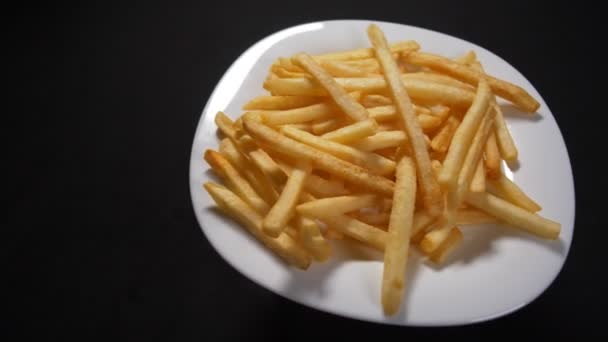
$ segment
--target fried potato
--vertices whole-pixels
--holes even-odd
[[[376,200],[376,196],[372,194],[368,194],[364,195],[356,195],[332,197],[319,199],[301,204],[296,207],[297,212],[301,215],[314,218],[324,218],[330,216],[340,215],[361,209],[362,208],[373,206]]]
[[[486,171],[488,178],[496,179],[500,176],[501,170],[501,159],[500,154],[497,143],[496,138],[495,132],[493,130],[488,138],[485,148],[485,156],[484,160]],[[495,121],[497,118],[495,116]]]
[[[406,143],[407,139],[406,135],[403,131],[397,130],[392,131],[387,131],[379,132],[373,135],[357,141],[349,145],[355,148],[362,151],[367,151],[369,152],[392,147],[397,147],[401,146]]]
[[[364,138],[376,133],[378,126],[377,122],[372,119],[368,119],[361,121],[357,122],[350,125],[344,126],[336,130],[326,133],[321,136],[324,139],[343,144],[347,144]]]
[[[510,180],[500,171],[498,178],[496,179],[489,180],[488,187],[488,191],[516,205],[533,213],[540,211],[542,207],[527,195],[514,183]]]
[[[295,240],[286,234],[282,234],[277,238],[271,238],[262,232],[262,216],[231,191],[220,185],[209,182],[203,185],[207,191],[222,210],[239,222],[256,238],[271,250],[287,262],[301,269],[307,269],[311,263],[311,259],[307,252],[297,244]]]

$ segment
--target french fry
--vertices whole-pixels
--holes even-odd
[[[442,127],[435,135],[432,140],[430,145],[433,150],[440,152],[445,152],[448,150],[451,141],[460,123],[460,121],[453,115],[448,117]]]
[[[262,112],[262,120],[265,124],[273,126],[289,124],[296,124],[310,122],[316,120],[323,120],[330,119],[333,115],[336,109],[331,103],[326,101],[326,102],[319,103],[304,107],[287,110],[271,112]]]
[[[242,224],[250,233],[275,253],[289,263],[301,269],[306,269],[310,266],[311,259],[307,252],[298,245],[295,240],[286,234],[282,234],[277,238],[271,238],[262,232],[262,216],[231,191],[220,185],[209,182],[203,185],[207,191],[222,210]]]
[[[448,214],[452,214],[460,205],[465,195],[470,189],[470,184],[482,156],[483,150],[492,127],[495,113],[494,108],[490,106],[487,110],[485,115],[471,143],[464,160],[460,171],[456,186],[450,189],[447,197],[448,209]]]
[[[285,126],[289,126],[300,130],[308,132],[312,132],[312,125],[307,123],[300,123],[298,124],[291,124],[280,126],[281,127]]]
[[[329,244],[322,235],[316,222],[308,218],[299,216],[297,221],[298,221],[299,240],[302,244],[302,245],[316,261],[323,262],[329,258],[331,254],[331,248]]]
[[[427,254],[431,254],[445,241],[453,227],[453,224],[447,221],[442,221],[442,223],[434,229],[426,233],[421,241],[420,240],[419,246],[422,251]]]
[[[291,58],[280,57],[277,62],[276,61],[274,65],[278,65],[277,64],[290,71],[296,72],[300,72],[304,73],[306,71],[305,70],[296,65],[292,62]]]
[[[468,108],[474,100],[475,92],[430,81],[417,79],[410,77],[409,74],[402,74],[401,77],[402,82],[408,94],[415,100],[433,103],[440,103],[450,107],[461,108]],[[304,78],[291,78],[287,79],[275,78],[264,81],[264,88],[270,91],[276,95],[286,95],[327,96],[328,94],[325,89],[317,85],[314,81]],[[387,85],[384,79],[380,77],[369,77],[367,78],[335,78],[336,83],[347,91],[361,91],[371,93],[386,92]]]
[[[413,111],[411,101],[402,82],[397,65],[390,55],[387,43],[383,33],[377,26],[372,24],[368,28],[368,37],[373,46],[382,69],[396,107],[399,113],[408,138],[408,142],[411,147],[417,170],[421,192],[423,194],[425,207],[431,215],[439,215],[443,208],[443,198],[438,184],[432,172],[431,165],[426,143],[422,131]]]
[[[348,192],[344,187],[344,183],[334,180],[328,180],[319,176],[315,174],[311,173],[306,177],[304,185],[304,189],[308,192],[314,196],[327,197],[346,195]],[[288,175],[290,175],[293,169],[291,166],[286,163],[279,161],[278,164],[284,172]]]
[[[295,213],[295,207],[299,199],[306,177],[311,171],[311,166],[309,162],[303,162],[297,167],[293,169],[278,199],[274,204],[266,216],[263,221],[263,229],[266,234],[272,237],[278,237],[285,227],[288,221],[292,218]]]
[[[344,119],[339,118],[330,118],[332,119],[321,120],[317,121],[312,124],[312,132],[316,135],[321,135],[326,133],[337,129],[343,126]]]
[[[390,218],[390,214],[386,212],[372,213],[361,213],[361,212],[356,215],[356,218],[365,223],[375,226],[380,226],[387,225],[389,222]]]
[[[392,105],[392,100],[389,98],[385,96],[376,94],[368,94],[363,97],[362,102],[361,102],[364,107],[368,108],[383,106]],[[368,110],[369,113],[369,108]]]
[[[429,112],[430,110],[430,114],[438,118],[442,121],[442,124],[450,115],[451,111],[449,107],[442,105],[438,104],[430,107]]]
[[[476,55],[474,51],[471,50],[459,57],[454,59],[454,61],[460,64],[467,65],[467,66],[477,61],[477,59]]]
[[[461,231],[458,227],[455,227],[450,230],[450,232],[446,238],[438,248],[430,255],[429,259],[433,262],[437,264],[442,264],[446,259],[450,252],[454,250],[455,247],[461,243],[463,239],[463,235]]]
[[[488,191],[508,201],[513,204],[533,213],[540,211],[542,207],[527,195],[514,183],[510,180],[501,172],[498,178],[496,179],[489,180],[488,185]]]
[[[439,118],[435,116],[431,115],[422,114],[417,116],[417,120],[421,129],[424,131],[431,131],[437,128],[442,124],[442,120]]]
[[[234,127],[233,122],[233,121],[221,111],[216,114],[215,118],[215,122],[218,127],[224,136],[234,139],[236,138],[236,131]]]
[[[495,129],[496,138],[500,153],[503,159],[507,161],[513,161],[517,159],[518,155],[518,151],[511,135],[508,128],[501,109],[500,110],[500,106],[496,106],[496,117],[494,131]]]
[[[403,131],[396,130],[394,131],[387,131],[379,132],[373,135],[360,140],[354,142],[349,145],[355,148],[362,151],[366,151],[370,152],[391,147],[396,147],[401,146],[407,141],[407,137]]]
[[[254,166],[248,158],[243,155],[234,144],[232,140],[225,138],[220,142],[220,153],[233,165],[241,172],[243,173],[245,177],[258,194],[263,198],[266,203],[274,204],[278,197],[278,195],[269,178],[261,172],[258,168]]]
[[[331,75],[334,77],[364,77],[368,75],[368,72],[340,61],[331,60],[327,60],[321,62],[322,67]]]
[[[497,223],[500,221],[493,216],[479,210],[471,208],[466,209],[460,209],[456,211],[454,218],[454,223],[459,226],[463,225],[482,224],[486,224]]]
[[[343,60],[339,62],[349,66],[365,71],[369,74],[376,74],[380,72],[380,67],[378,62],[375,57],[360,59],[350,60]]]
[[[395,162],[391,160],[373,153],[361,151],[346,145],[336,143],[290,127],[282,127],[281,132],[286,136],[325,152],[329,153],[339,158],[368,169],[373,173],[379,175],[384,175],[392,173],[395,168]]]
[[[388,232],[389,237],[386,243],[384,258],[384,265],[382,287],[382,302],[385,314],[392,315],[399,311],[405,287],[405,273],[410,241],[410,235],[412,230],[416,189],[416,175],[415,166],[411,159],[403,157],[397,166],[396,175],[395,191],[393,197],[393,204],[390,216]]]
[[[366,195],[356,195],[332,197],[319,199],[301,204],[296,207],[298,214],[308,217],[323,219],[328,216],[334,216],[344,214],[361,209],[362,208],[373,206],[376,199],[375,195],[368,194]]]
[[[467,84],[449,76],[441,74],[426,72],[417,72],[413,73],[409,73],[408,76],[416,79],[434,82],[435,83],[446,85],[467,90],[472,90],[471,85]]]
[[[536,112],[540,105],[535,99],[522,88],[503,80],[498,79],[476,70],[443,57],[426,53],[412,52],[405,57],[408,62],[438,70],[474,86],[478,85],[479,81],[482,79],[486,80],[494,93],[518,106],[520,109],[531,113]]]
[[[443,167],[438,178],[440,184],[446,188],[454,189],[458,180],[460,171],[468,150],[467,148],[470,144],[490,104],[491,92],[487,82],[483,81],[479,82],[475,99],[473,103],[464,117],[462,122],[458,127],[453,137],[447,154],[443,163]]]
[[[276,184],[282,184],[286,181],[287,177],[283,171],[274,161],[268,154],[267,152],[262,149],[257,149],[250,152],[249,156],[252,162],[266,175]]]
[[[494,216],[504,222],[527,231],[542,238],[553,239],[557,239],[561,229],[561,225],[557,222],[545,218],[521,208],[489,193],[469,193],[466,197],[467,203]]]
[[[327,140],[343,144],[347,144],[364,138],[369,136],[375,133],[378,127],[378,125],[375,120],[371,119],[360,121],[340,128],[336,130],[323,134],[321,137]]]
[[[361,49],[351,50],[349,51],[337,52],[319,55],[315,55],[313,58],[318,61],[335,60],[353,60],[370,58],[374,58],[375,54],[373,49],[369,48],[363,48]],[[393,53],[401,53],[411,51],[417,51],[420,47],[418,43],[414,41],[403,41],[392,44],[391,43],[390,50]]]
[[[340,177],[361,187],[387,196],[391,196],[393,192],[394,183],[386,178],[372,174],[364,169],[358,166],[335,157],[333,155],[323,152],[284,136],[273,130],[271,128],[253,120],[245,119],[243,123],[245,130],[250,134],[274,150],[291,156],[300,159],[311,160],[314,167]]]
[[[368,112],[371,118],[377,121],[387,121],[397,119],[399,115],[395,106],[391,105],[387,105],[385,106],[379,106],[368,109]],[[418,116],[424,115],[430,116],[433,114],[430,110],[420,106],[413,105],[414,111]]]
[[[207,150],[205,153],[204,158],[217,174],[225,180],[230,188],[237,193],[237,195],[259,213],[263,214],[267,212],[269,208],[265,202],[255,191],[251,186],[225,158],[218,152],[211,150]]]
[[[480,158],[470,184],[470,191],[475,192],[482,192],[486,191],[486,183],[484,161]]]
[[[347,215],[338,215],[325,217],[322,219],[329,227],[351,238],[361,242],[381,251],[384,250],[388,236],[386,232],[376,227],[367,224]]]
[[[484,161],[486,170],[487,177],[492,179],[496,179],[500,176],[501,172],[501,159],[500,154],[496,140],[495,132],[491,132],[486,143],[485,150],[485,157]]]
[[[423,211],[417,211],[414,213],[413,226],[411,234],[411,241],[414,243],[419,243],[426,233],[428,229],[432,228],[433,224],[439,218],[432,216],[426,211],[422,210]]]
[[[305,72],[298,72],[289,70],[284,68],[280,66],[273,65],[271,69],[276,75],[282,78],[297,78],[302,77],[310,79],[312,79],[311,75]]]
[[[327,92],[333,99],[338,107],[347,115],[355,121],[359,121],[367,119],[369,115],[363,106],[352,99],[342,87],[336,83],[332,76],[327,73],[324,69],[307,54],[303,53],[296,55],[295,60],[296,63],[310,73],[316,80]]]

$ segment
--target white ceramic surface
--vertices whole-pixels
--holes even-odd
[[[519,309],[539,296],[555,279],[566,259],[572,239],[574,220],[574,187],[569,158],[562,136],[551,112],[539,93],[519,72],[498,56],[474,44],[442,33],[400,24],[377,22],[390,41],[416,39],[425,51],[455,57],[473,49],[489,73],[522,86],[542,103],[534,119],[524,118],[513,109],[507,108],[505,114],[520,153],[519,166],[513,173],[514,180],[544,207],[541,214],[563,224],[559,241],[544,241],[513,229],[488,226],[464,228],[465,241],[452,256],[446,266],[437,268],[424,261],[414,252],[409,261],[406,293],[400,313],[394,317],[384,317],[380,302],[382,255],[366,248],[335,245],[335,257],[325,264],[314,263],[306,273],[287,266],[265,249],[242,228],[213,210],[214,204],[202,187],[203,182],[216,179],[202,159],[205,149],[218,147],[214,114],[221,109],[234,118],[241,113],[241,107],[248,99],[265,94],[262,84],[271,64],[277,57],[290,55],[302,51],[314,54],[369,46],[365,30],[370,21],[358,20],[342,20],[305,24],[282,30],[256,43],[236,60],[221,79],[203,111],[193,142],[190,169],[190,186],[193,206],[198,220],[206,237],[223,258],[247,278],[280,295],[313,308],[356,319],[399,325],[421,325],[425,326],[466,324],[495,318]]]

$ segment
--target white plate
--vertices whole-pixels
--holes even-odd
[[[233,63],[216,87],[203,112],[194,138],[190,168],[190,186],[193,205],[198,220],[206,237],[224,259],[249,279],[280,295],[313,308],[356,319],[399,325],[456,325],[488,320],[515,311],[533,300],[547,288],[558,274],[567,256],[572,239],[574,218],[574,187],[569,158],[561,133],[548,107],[534,87],[513,67],[496,55],[474,44],[442,33],[400,24],[377,22],[390,41],[413,39],[420,43],[423,50],[452,57],[474,50],[489,73],[522,86],[542,103],[538,115],[533,119],[518,117],[514,110],[506,110],[507,120],[520,153],[520,166],[513,175],[516,182],[545,208],[540,214],[561,223],[562,231],[558,241],[548,242],[511,229],[492,227],[464,227],[465,240],[443,268],[436,268],[424,262],[414,253],[408,264],[407,289],[400,315],[388,318],[383,315],[380,302],[382,255],[364,248],[348,248],[336,246],[335,257],[327,263],[314,263],[308,271],[300,271],[287,266],[258,243],[242,228],[213,210],[214,204],[202,187],[203,182],[216,179],[202,159],[205,149],[219,146],[213,117],[219,109],[234,117],[240,115],[242,104],[255,96],[265,94],[262,85],[271,64],[277,57],[290,55],[302,51],[314,54],[369,46],[365,29],[371,21],[355,20],[341,20],[305,24],[286,29],[269,36],[252,46]]]

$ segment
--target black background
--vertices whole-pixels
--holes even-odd
[[[282,2],[152,3],[138,2],[33,5],[8,11],[12,20],[6,23],[6,69],[13,80],[8,101],[18,104],[4,114],[8,121],[4,139],[13,133],[17,138],[5,139],[10,175],[6,180],[7,215],[3,215],[3,258],[8,265],[6,298],[11,304],[5,331],[24,338],[39,333],[59,340],[72,335],[87,339],[104,336],[133,340],[155,337],[165,340],[241,339],[245,337],[280,338],[360,335],[367,338],[381,338],[388,333],[409,340],[414,338],[537,334],[547,337],[590,333],[607,335],[601,324],[605,322],[605,231],[601,194],[607,184],[599,166],[604,162],[603,124],[604,68],[601,11],[580,2],[534,4],[499,2],[378,1],[342,3],[327,1],[314,5],[308,1]],[[229,65],[249,46],[277,30],[309,21],[353,18],[384,20],[430,28],[468,40],[487,48],[511,63],[534,84],[555,115],[567,144],[574,171],[577,208],[574,242],[565,266],[553,285],[538,299],[515,314],[473,326],[440,329],[400,328],[348,320],[297,305],[253,284],[225,263],[209,244],[195,221],[188,190],[188,164],[193,134],[201,112],[213,88]]]

